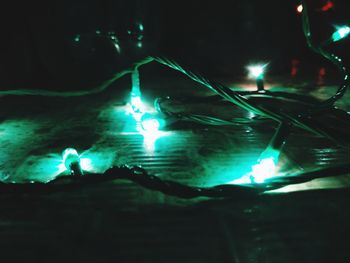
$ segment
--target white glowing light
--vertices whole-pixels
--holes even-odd
[[[269,157],[271,158],[267,158],[263,159],[257,164],[252,167],[252,171],[251,174],[252,178],[255,183],[263,183],[265,180],[274,176],[276,171],[276,165],[275,161],[273,157]]]
[[[139,96],[132,96],[131,99],[130,103],[132,107],[135,110],[133,111],[138,111],[142,109],[143,103],[142,105],[141,97]]]
[[[121,53],[121,49],[119,44],[118,43],[114,43],[114,46],[118,53]]]
[[[134,96],[136,97],[131,97],[131,99],[126,110],[126,114],[128,115],[132,115],[134,119],[138,122],[141,121],[142,115],[143,117],[144,105],[140,96]]]
[[[160,123],[159,120],[155,119],[147,119],[141,122],[141,124],[142,128],[146,131],[151,132],[158,131],[160,127]]]
[[[139,26],[139,30],[142,31],[144,30],[144,27],[142,23],[140,23]]]
[[[132,83],[131,96],[130,100],[131,110],[135,113],[141,113],[143,110],[143,105],[141,97],[141,94],[140,81],[138,69],[137,68],[132,72],[131,77],[132,75]]]
[[[303,5],[301,4],[297,6],[297,11],[298,13],[302,13],[303,11]]]
[[[249,77],[255,79],[260,79],[264,77],[265,67],[268,65],[266,64],[264,65],[252,65],[247,67],[247,68],[249,72]]]
[[[270,148],[267,148],[260,156],[260,157],[256,164],[251,167],[251,171],[240,178],[234,180],[228,183],[233,184],[248,184],[255,183],[259,184],[263,183],[268,179],[277,176],[277,166],[279,158],[280,152],[281,151]]]

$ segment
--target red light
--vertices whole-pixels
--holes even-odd
[[[291,75],[292,77],[296,77],[297,73],[298,75],[300,61],[297,59],[292,59],[292,63],[291,61],[292,66],[291,71]]]
[[[322,67],[323,68],[320,68],[319,72],[319,76],[322,77],[324,77],[326,74],[326,69]]]
[[[333,8],[334,7],[334,3],[331,1],[327,1],[327,2],[321,9],[321,11],[326,12]]]
[[[298,13],[302,13],[303,9],[303,5],[301,4],[299,5],[298,5],[296,9]]]
[[[326,68],[322,67],[319,69],[318,76],[318,85],[324,85],[325,81],[325,78],[327,73]]]

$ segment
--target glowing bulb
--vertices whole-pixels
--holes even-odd
[[[303,11],[303,5],[301,4],[299,5],[298,5],[296,9],[298,13],[302,13]]]
[[[334,3],[331,1],[327,1],[327,2],[321,9],[321,11],[326,12],[333,8],[334,8]]]
[[[253,166],[252,165],[252,169],[250,173],[251,181],[255,182],[256,183],[263,183],[265,180],[275,176],[276,169],[280,154],[279,150],[268,147],[265,151],[261,154],[257,164]]]
[[[143,130],[150,132],[154,131],[158,131],[160,127],[160,123],[159,120],[155,119],[148,119],[146,120],[145,120],[141,122],[141,127],[142,125]]]
[[[264,65],[252,65],[247,67],[247,68],[249,72],[249,77],[255,79],[263,79],[265,70],[265,67],[268,65],[266,64]]]
[[[144,30],[144,27],[142,23],[141,23],[137,26],[139,26],[139,30],[142,31]]]
[[[336,42],[346,37],[350,34],[350,27],[346,26],[342,26],[344,27],[338,27],[336,32],[332,35],[332,38],[333,42]]]
[[[141,110],[142,106],[141,96],[140,98],[140,96],[132,96],[131,99],[130,103],[134,111],[136,111],[136,112]]]
[[[139,73],[137,68],[135,68],[131,75],[132,79],[132,84],[131,95],[130,104],[133,112],[136,113],[140,113],[142,112],[143,104],[141,98],[141,93],[140,82]]]
[[[276,167],[275,159],[272,157],[268,157],[270,158],[267,158],[260,160],[258,164],[254,165],[252,168],[251,174],[252,180],[256,183],[262,183],[267,179],[273,177],[275,173]]]
[[[82,171],[80,164],[80,158],[78,153],[75,149],[71,148],[68,148],[63,152],[62,157],[63,163],[66,169],[70,171],[72,174],[77,175],[81,175],[83,174]]]
[[[165,122],[163,119],[159,118],[159,114],[156,114],[146,113],[142,115],[141,120],[141,126],[144,132],[156,132],[160,130],[161,128],[165,126]]]

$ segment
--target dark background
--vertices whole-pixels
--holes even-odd
[[[329,67],[328,63],[324,61],[307,49],[301,29],[300,17],[295,10],[299,1],[285,0],[247,0],[241,1],[233,0],[201,1],[197,0],[179,1],[146,1],[106,0],[102,1],[92,0],[62,0],[39,3],[28,1],[10,1],[1,10],[1,55],[0,66],[1,72],[0,85],[1,89],[28,88],[62,89],[87,87],[100,82],[113,74],[130,66],[132,62],[147,55],[164,55],[186,64],[204,74],[217,77],[230,76],[235,77],[245,75],[245,66],[250,63],[259,61],[270,62],[269,71],[271,75],[282,76],[290,74],[292,62],[296,60],[302,76],[315,77],[320,67]],[[332,34],[335,25],[349,24],[349,0],[333,0],[334,7],[325,13],[320,11],[326,0],[308,0],[313,29],[316,39],[326,39]],[[142,49],[129,48],[134,44],[126,32],[138,22],[142,22],[145,28]],[[104,33],[113,31],[121,41],[122,55],[116,54],[115,49],[107,39],[96,36],[96,29]],[[337,43],[330,48],[349,61],[349,39]],[[85,36],[78,43],[73,40],[78,35]]]

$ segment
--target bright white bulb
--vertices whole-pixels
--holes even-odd
[[[273,157],[269,157],[271,158],[266,158],[261,160],[258,164],[253,166],[252,169],[251,175],[253,178],[254,182],[258,183],[262,183],[267,179],[273,177],[275,173],[276,165]]]
[[[143,121],[142,120],[141,126],[142,124],[142,127],[145,131],[150,132],[158,131],[160,127],[160,122],[156,119],[147,119]]]
[[[301,4],[297,6],[297,11],[298,13],[302,13],[303,11],[303,5]]]
[[[132,107],[139,109],[142,107],[142,102],[140,96],[136,96],[131,98],[131,103]]]
[[[339,37],[340,36],[342,38],[346,37],[350,32],[350,28],[348,27],[344,27],[338,30]]]
[[[256,79],[261,78],[263,78],[265,70],[265,67],[268,65],[264,64],[266,65],[256,65],[248,66],[247,68],[249,72],[249,77],[252,78]]]

